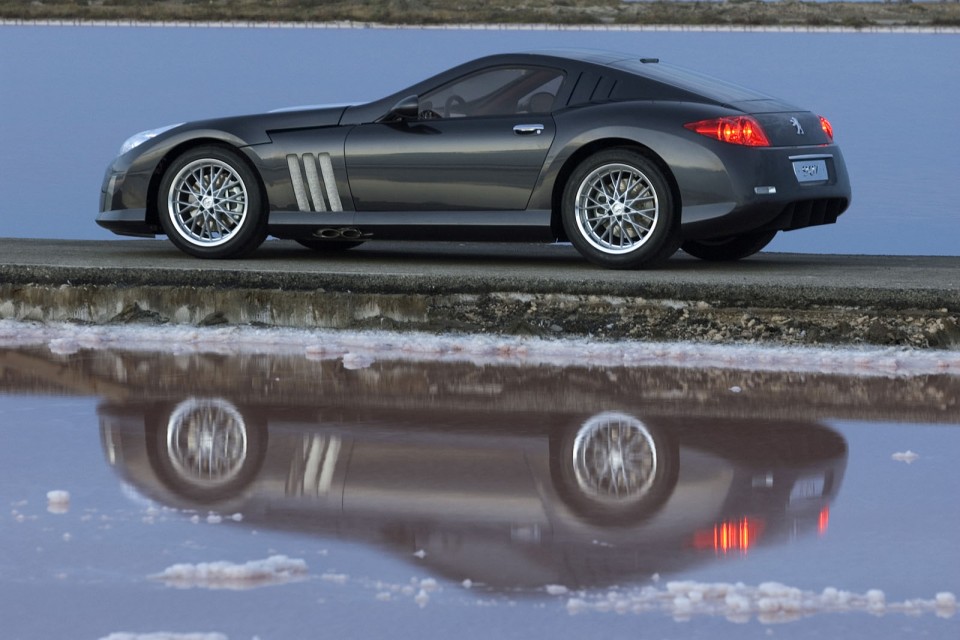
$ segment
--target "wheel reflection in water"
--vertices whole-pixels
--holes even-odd
[[[172,413],[168,422],[166,443],[168,457],[174,470],[183,480],[196,487],[213,488],[227,484],[237,476],[243,467],[248,451],[247,429],[242,416],[232,404],[224,400],[190,398],[179,404]]]
[[[592,417],[578,432],[573,445],[573,458],[574,472],[579,488],[592,499],[602,503],[623,504],[639,501],[648,493],[654,482],[658,466],[658,457],[653,437],[641,421],[625,414],[608,412]]]

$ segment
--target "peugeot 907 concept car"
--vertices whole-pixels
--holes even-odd
[[[180,124],[137,134],[127,141],[105,175],[98,224],[120,235],[165,235],[184,252],[204,259],[246,256],[272,234],[324,252],[347,249],[369,240],[568,241],[589,261],[609,269],[655,266],[680,249],[706,260],[734,260],[759,252],[779,232],[835,222],[851,201],[851,189],[843,159],[827,119],[769,96],[646,58],[603,52],[566,51],[496,55],[468,62],[380,100],[364,104],[304,108]]]

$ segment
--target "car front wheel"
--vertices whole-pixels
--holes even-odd
[[[609,149],[590,156],[573,171],[565,187],[562,202],[562,220],[568,239],[587,260],[602,267],[614,269],[629,269],[656,266],[671,256],[679,246],[679,221],[670,189],[661,169],[644,155],[628,149]]]
[[[191,255],[202,258],[233,258],[240,257],[256,249],[266,238],[267,233],[265,208],[257,176],[240,155],[229,148],[211,145],[192,149],[175,159],[168,168],[161,183],[158,199],[160,223],[167,236],[178,248]]]

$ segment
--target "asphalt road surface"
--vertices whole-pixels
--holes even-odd
[[[679,253],[662,268],[648,271],[607,271],[588,264],[568,245],[371,242],[347,252],[312,252],[292,242],[270,241],[246,260],[206,261],[185,256],[164,240],[77,241],[0,239],[0,318],[49,321],[266,324],[280,326],[482,332],[543,335],[581,335],[648,340],[769,341],[796,344],[866,343],[895,346],[955,348],[960,344],[960,257],[860,256],[764,253],[736,263],[707,263]]]
[[[125,284],[219,284],[235,286],[268,286],[272,283],[298,289],[343,285],[357,290],[400,289],[447,291],[502,291],[624,295],[701,292],[710,295],[738,296],[745,292],[780,294],[799,303],[830,298],[851,303],[883,301],[892,305],[940,306],[955,310],[960,304],[960,257],[862,256],[764,253],[735,263],[707,263],[679,253],[662,268],[654,271],[609,271],[585,263],[570,245],[371,242],[349,251],[325,254],[307,250],[292,242],[270,241],[246,260],[204,261],[185,256],[164,240],[79,241],[0,239],[0,278],[5,282],[44,281],[82,282],[88,279]]]

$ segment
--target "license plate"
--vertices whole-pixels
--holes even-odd
[[[817,182],[823,182],[829,179],[826,161],[822,159],[812,159],[810,160],[797,160],[793,162],[793,169],[798,182],[802,183]]]
[[[825,480],[823,476],[808,476],[797,480],[792,489],[789,499],[789,503],[792,504],[799,501],[803,501],[822,497],[825,484]]]

